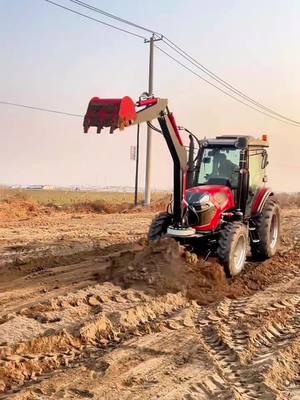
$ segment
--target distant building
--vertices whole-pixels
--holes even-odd
[[[53,190],[56,188],[52,185],[44,185],[43,188],[43,190]]]
[[[48,185],[30,185],[26,187],[26,190],[53,190],[54,188],[54,186]]]

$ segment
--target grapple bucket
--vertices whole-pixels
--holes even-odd
[[[126,96],[121,99],[101,99],[97,97],[93,97],[90,101],[84,119],[83,128],[84,126],[84,133],[87,133],[89,128],[93,126],[97,127],[97,133],[100,133],[102,128],[109,127],[112,134],[115,129],[123,129],[128,126],[135,121],[137,116],[135,108],[135,104],[131,98]]]

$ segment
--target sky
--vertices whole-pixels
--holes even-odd
[[[84,115],[91,97],[121,97],[128,95],[135,99],[148,88],[148,65],[149,47],[142,40],[70,13],[41,0],[0,0],[0,34],[1,52],[0,75],[0,100],[59,110]],[[90,4],[164,34],[215,73],[261,103],[293,119],[300,120],[300,55],[299,48],[300,26],[300,1],[296,0],[163,0],[141,1],[125,0],[85,0]],[[135,128],[109,135],[106,131],[97,136],[92,128],[87,136],[82,133],[82,118],[65,116],[0,105],[0,184],[35,184],[113,186],[133,186],[135,163],[129,158],[130,146],[135,144]],[[224,95],[190,73],[156,50],[154,56],[154,95],[167,98],[178,124],[186,127],[200,137],[211,137],[222,134],[250,134],[258,137],[267,133],[270,143],[269,185],[276,191],[300,191],[300,128],[287,125],[256,112]],[[153,136],[151,181],[154,188],[167,189],[172,187],[172,162],[163,138],[154,131]],[[144,187],[146,127],[141,130],[141,161],[139,185]],[[78,7],[67,0],[57,0],[59,3],[110,23],[116,22]],[[159,43],[166,51],[171,50]]]

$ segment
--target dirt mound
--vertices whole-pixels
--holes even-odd
[[[42,206],[33,200],[24,198],[20,196],[14,196],[0,202],[0,221],[5,222],[17,220],[22,220],[30,218],[44,214],[50,214],[50,209]]]
[[[41,205],[34,201],[34,200],[22,198],[15,196],[0,202],[0,221],[7,222],[11,221],[28,219],[34,217],[44,215],[48,215],[54,212],[64,212],[68,214],[116,214],[141,213],[146,210],[141,205],[135,206],[131,203],[126,202],[118,203],[113,203],[103,200],[87,201],[65,206],[59,206],[50,203],[45,205]],[[168,201],[163,199],[164,200],[154,201],[153,203],[147,211],[153,212],[165,210],[168,203]]]
[[[93,201],[86,201],[77,203],[69,206],[61,207],[64,211],[74,212],[89,213],[104,213],[108,214],[117,213],[132,213],[141,212],[145,210],[140,202],[136,207],[133,203],[127,202],[109,202],[105,200],[99,200],[101,199]],[[170,196],[168,195],[160,199],[153,200],[148,210],[156,212],[165,211],[167,207],[170,202]]]
[[[153,211],[159,212],[164,211],[166,210],[171,201],[171,197],[168,193],[167,195],[160,199],[151,201],[150,209]]]
[[[127,250],[121,254],[110,257],[111,263],[107,279],[125,288],[137,288],[153,295],[160,295],[169,292],[181,292],[189,299],[196,300],[200,306],[218,302],[226,297],[233,299],[249,295],[262,290],[273,284],[280,282],[283,278],[283,266],[285,266],[284,273],[288,276],[296,267],[291,261],[293,257],[297,257],[299,253],[298,247],[292,246],[287,253],[283,250],[271,259],[261,263],[249,262],[244,273],[232,279],[227,278],[221,265],[217,262],[208,262],[187,251],[174,240],[166,238],[158,242],[152,243],[140,250]]]
[[[233,289],[226,278],[223,268],[217,263],[205,262],[204,260],[198,259],[196,255],[188,252],[174,240],[166,238],[156,243],[151,244],[138,253],[133,251],[128,251],[123,254],[111,258],[111,264],[108,279],[126,288],[131,287],[141,289],[152,294],[160,295],[169,292],[176,292],[181,291],[187,298],[196,300],[200,304],[208,304],[216,301],[226,296],[233,296],[238,292],[237,288]]]
[[[183,307],[188,306],[186,299],[180,294],[168,294],[154,299],[149,296],[132,291],[127,292],[109,285],[99,285],[78,293],[59,297],[48,302],[32,306],[24,309],[18,314],[11,314],[11,321],[10,331],[20,332],[20,336],[15,343],[11,341],[11,335],[7,337],[7,341],[0,343],[0,392],[15,388],[44,373],[53,370],[66,367],[82,358],[90,358],[92,347],[105,351],[109,346],[114,346],[132,336],[140,336],[155,330],[159,332],[164,327],[164,319],[160,321],[164,315],[176,313]],[[27,319],[31,326],[31,335],[28,328],[26,338],[21,335]],[[188,315],[178,315],[178,324],[188,323]],[[0,334],[8,329],[0,325]],[[19,325],[23,318],[23,327]]]
[[[123,213],[128,212],[134,208],[134,205],[127,202],[117,203],[108,202],[104,200],[96,200],[94,201],[88,201],[82,202],[69,206],[61,207],[62,210],[67,212],[92,213],[103,213],[107,214],[118,213]]]

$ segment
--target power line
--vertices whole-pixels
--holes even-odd
[[[0,104],[11,106],[19,107],[29,109],[46,112],[64,115],[68,116],[77,117],[83,118],[85,116],[81,115],[67,112],[57,110],[49,109],[38,107],[21,104],[4,101],[0,101]]]
[[[49,109],[38,107],[21,104],[4,101],[1,101],[0,99],[0,104],[11,106],[14,106],[28,109],[32,109],[38,111],[53,113],[64,115],[68,116],[77,117],[83,118],[85,116],[81,115],[72,113],[56,110]],[[152,129],[160,133],[161,133],[161,131],[153,125],[150,123]],[[283,165],[289,168],[295,168],[292,166],[287,164]],[[185,146],[183,147],[187,147],[189,146]]]
[[[70,8],[66,7],[51,0],[43,0],[51,4],[61,8],[68,11],[86,18],[93,21],[100,23],[104,25],[123,32],[139,38],[142,39],[146,40],[147,38],[143,36],[138,34],[124,29],[111,24],[105,22],[87,15],[74,10]]]
[[[241,91],[237,89],[232,85],[221,78],[215,74],[194,58],[187,53],[173,42],[166,37],[163,38],[164,43],[177,53],[202,71],[220,84],[236,94],[241,97],[262,109],[279,117],[287,120],[293,123],[300,125],[300,122],[287,117],[279,113],[251,98]]]
[[[212,86],[224,94],[228,96],[246,106],[269,117],[277,120],[284,123],[298,127],[300,126],[282,119],[278,118],[273,115],[267,114],[267,112],[265,112],[243,101],[229,93],[224,90],[208,80],[193,70],[177,59],[159,47],[160,46],[155,45],[156,48],[163,53],[168,57],[181,66],[202,80],[208,84]]]
[[[163,35],[155,31],[142,26],[122,18],[98,8],[90,5],[82,1],[78,0],[68,0],[71,2],[101,14],[106,16],[107,17],[114,19],[118,21],[126,24],[149,33],[158,35],[163,38]]]
[[[126,24],[131,26],[153,34],[158,35],[163,39],[164,43],[186,60],[198,68],[212,79],[217,82],[231,92],[242,98],[256,107],[249,107],[257,111],[257,107],[266,111],[264,114],[268,116],[272,114],[291,123],[295,125],[300,126],[300,122],[285,116],[275,111],[252,98],[229,83],[214,73],[190,55],[188,53],[162,34],[138,24],[132,22],[105,11],[96,7],[90,5],[80,0],[69,0],[69,1],[88,9],[96,12],[118,21]],[[234,96],[231,97],[236,100],[238,99]],[[248,106],[248,103],[242,102],[247,106]],[[213,83],[212,86],[217,87],[213,85]]]

